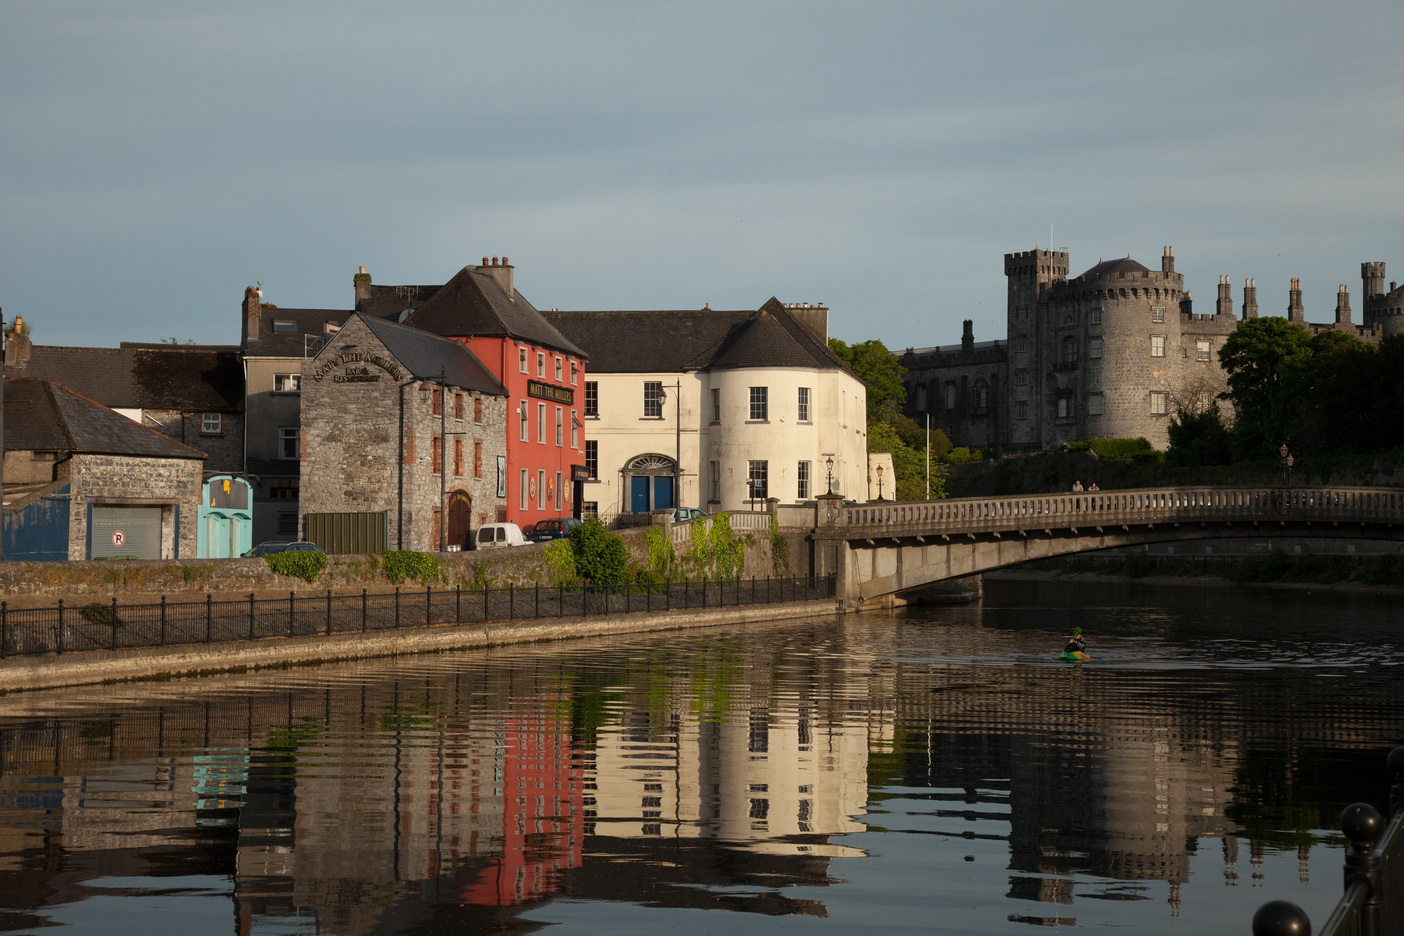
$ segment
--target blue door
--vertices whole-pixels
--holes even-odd
[[[646,513],[649,509],[648,497],[649,493],[649,478],[645,476],[631,476],[630,508],[633,513]]]
[[[670,477],[654,477],[654,509],[670,509],[676,506],[674,502],[674,479]]]

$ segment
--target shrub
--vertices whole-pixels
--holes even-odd
[[[671,571],[675,558],[675,553],[671,537],[662,526],[655,525],[647,528],[648,570],[665,580]]]
[[[567,586],[577,584],[579,580],[573,548],[568,538],[560,538],[549,542],[543,549],[543,560],[547,570],[547,579],[550,584]]]
[[[628,564],[627,550],[620,535],[610,531],[596,518],[589,518],[565,541],[570,544],[574,557],[576,574],[591,585],[591,590],[599,591],[610,585],[616,585],[625,581],[625,575]]]
[[[381,553],[382,567],[386,578],[393,584],[398,585],[410,578],[422,585],[427,585],[442,578],[439,558],[429,554],[406,550],[392,550]]]
[[[713,573],[718,580],[738,579],[744,569],[745,557],[745,543],[731,530],[729,514],[722,512],[713,517],[709,536]]]
[[[1150,443],[1144,438],[1093,438],[1090,444],[1091,449],[1104,460],[1118,462],[1126,462],[1141,458],[1155,452]]]
[[[299,578],[312,583],[327,565],[327,555],[321,552],[305,551],[286,551],[267,555],[263,558],[275,573]]]

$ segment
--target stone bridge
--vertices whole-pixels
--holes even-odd
[[[1404,540],[1404,488],[1320,487],[1237,487],[1209,486],[846,505],[837,495],[818,498],[817,523],[810,535],[816,574],[836,573],[839,604],[850,609],[937,582],[1037,559],[1154,542],[1285,535],[1339,539]]]

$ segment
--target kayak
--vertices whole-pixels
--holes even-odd
[[[1060,659],[1071,661],[1081,661],[1091,659],[1090,655],[1081,651],[1074,651],[1072,652],[1064,652],[1060,654]]]

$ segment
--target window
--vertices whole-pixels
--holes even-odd
[[[1166,348],[1166,336],[1162,335],[1151,335],[1151,357],[1164,357]]]
[[[1196,360],[1202,362],[1211,361],[1211,345],[1209,339],[1196,339]]]
[[[1100,359],[1102,356],[1102,347],[1103,339],[1099,337],[1093,337],[1089,339],[1089,351],[1088,355],[1090,359]]]
[[[585,443],[585,464],[586,470],[590,479],[598,479],[599,475],[598,470],[598,441],[594,440],[587,440]]]
[[[574,360],[570,360],[570,382],[572,386],[577,385],[578,379],[579,363]]]
[[[519,401],[519,437],[520,441],[527,441],[529,438],[529,411],[527,401],[523,399]]]
[[[473,417],[475,423],[482,423],[483,419],[483,401],[481,395],[475,395],[473,399]]]
[[[720,501],[720,463],[717,461],[710,461],[710,501]]]
[[[483,477],[483,453],[481,440],[474,440],[473,445],[473,476],[479,478]]]
[[[545,444],[546,440],[546,404],[543,402],[538,402],[537,407],[537,420],[538,424],[537,431],[537,440],[539,444]]]
[[[564,443],[564,411],[562,407],[557,406],[555,411],[556,421],[555,443],[557,447],[563,447]]]
[[[454,396],[454,418],[460,420],[464,418],[464,396],[462,392],[455,391]]]
[[[279,432],[279,458],[285,460],[298,460],[300,453],[300,427],[280,427]]]
[[[443,388],[440,386],[434,386],[432,390],[431,399],[432,400],[431,411],[432,415],[438,416],[442,414],[443,398]]]
[[[443,439],[438,436],[434,436],[431,441],[432,450],[431,457],[431,470],[434,474],[438,474],[442,471],[443,445]]]
[[[1089,310],[1089,324],[1096,325],[1102,324],[1102,313],[1103,311],[1101,307],[1096,307]]]
[[[579,434],[580,424],[576,412],[573,408],[570,412],[571,428],[571,448],[579,450]]]
[[[1066,336],[1061,343],[1061,360],[1065,363],[1076,363],[1078,359],[1078,347],[1076,338],[1072,336]]]
[[[1028,403],[1025,401],[1018,401],[1014,403],[1015,409],[1015,418],[1019,420],[1028,420]]]
[[[1161,391],[1152,391],[1150,394],[1150,410],[1152,415],[1166,415],[1168,412],[1168,393]]]
[[[581,509],[582,519],[587,519],[598,518],[598,502],[592,501],[581,501]]]
[[[658,381],[645,381],[643,387],[643,418],[662,418],[662,384]]]
[[[749,500],[765,500],[768,496],[768,462],[764,460],[753,460],[748,462],[748,489],[747,494]]]
[[[300,392],[301,374],[276,374],[274,392]]]
[[[296,537],[298,534],[298,514],[295,512],[279,512],[277,516],[277,521],[278,535],[281,537]]]
[[[749,420],[754,421],[768,421],[768,387],[751,387],[749,391]]]
[[[1016,386],[1023,387],[1027,386],[1029,382],[1029,378],[1028,371],[1024,369],[1015,370],[1015,382]]]
[[[529,373],[528,354],[528,348],[524,346],[519,348],[519,371],[522,373]]]
[[[1067,419],[1072,417],[1072,400],[1070,395],[1066,394],[1058,395],[1056,403],[1057,408],[1056,411],[1058,419]]]
[[[1152,307],[1152,321],[1156,323],[1161,323],[1165,321],[1165,309],[1162,307]]]
[[[557,514],[562,511],[564,495],[562,480],[562,473],[556,470],[554,479],[555,485],[555,494],[554,507]]]
[[[563,359],[557,356],[554,360],[554,379],[559,383],[563,381]]]
[[[1103,397],[1101,393],[1088,394],[1086,405],[1086,412],[1090,415],[1101,415],[1103,411]]]
[[[276,333],[291,333],[297,331],[297,327],[295,322],[286,320],[273,320],[273,331]]]
[[[710,392],[712,412],[711,422],[718,425],[721,421],[721,414],[720,391],[714,388]]]
[[[598,385],[596,381],[586,381],[584,395],[584,413],[587,418],[598,418],[599,414],[598,407]]]
[[[797,498],[802,501],[807,500],[810,496],[810,471],[811,463],[808,461],[799,461],[797,467]]]
[[[987,412],[989,404],[989,388],[987,383],[983,379],[977,379],[972,389],[972,411],[978,413],[983,413]]]
[[[802,423],[806,423],[810,422],[810,411],[811,389],[806,387],[800,387],[798,390],[798,397],[797,420]]]
[[[464,473],[464,453],[463,440],[455,437],[454,442],[454,474],[461,477]]]
[[[528,495],[528,470],[525,468],[521,468],[519,474],[519,483],[520,487],[519,500],[519,507],[524,510],[528,508],[529,504]]]
[[[223,429],[221,413],[216,413],[207,412],[202,414],[201,423],[201,432],[207,434],[217,434],[222,432]]]
[[[947,382],[944,389],[945,405],[946,410],[954,410],[956,407],[956,398],[957,400],[956,386],[954,382]]]
[[[537,378],[546,379],[546,356],[545,352],[539,351],[537,353]]]
[[[538,510],[544,510],[546,502],[546,471],[538,468],[537,473],[536,506]]]
[[[1028,340],[1026,335],[1019,335],[1015,340],[1015,349],[1016,353],[1028,353]]]

